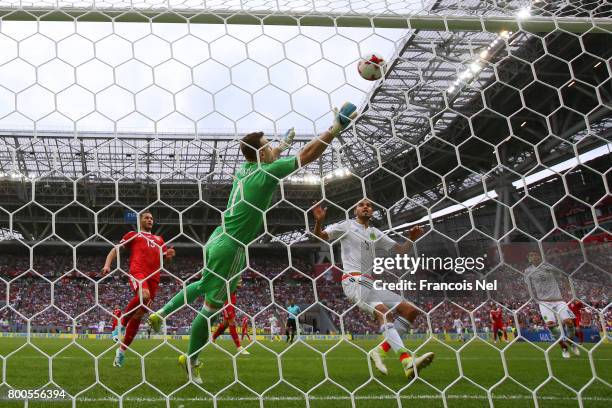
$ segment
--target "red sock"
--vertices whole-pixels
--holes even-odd
[[[237,348],[238,348],[241,346],[240,339],[239,341],[237,330],[235,325],[230,325],[229,328],[230,333],[233,340]]]
[[[224,333],[224,332],[226,328],[224,324],[225,323],[220,323],[212,337],[213,342],[215,341],[217,337]]]
[[[127,326],[129,321],[134,313],[137,309],[140,304],[140,300],[137,294],[129,301],[129,302],[125,309],[123,313],[124,313],[123,317],[121,319],[121,323],[123,327]]]
[[[123,340],[121,346],[120,345],[121,350],[125,350],[132,342],[138,331],[141,322],[141,318],[134,318],[129,319],[126,329],[125,335]]]
[[[584,341],[584,334],[582,330],[580,330],[577,332],[577,336],[580,344],[582,344]]]
[[[506,340],[508,340],[507,334],[507,331],[504,330],[503,332],[503,336],[504,340],[508,341]]]
[[[381,347],[382,349],[385,353],[389,351],[391,348],[390,344],[386,341],[382,343]]]
[[[410,354],[407,352],[405,352],[401,354],[399,358],[399,359],[401,363],[404,359],[409,358],[410,358]]]

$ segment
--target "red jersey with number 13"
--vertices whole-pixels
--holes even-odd
[[[166,254],[167,248],[162,237],[146,232],[141,232],[131,231],[124,235],[120,243],[126,248],[130,250],[129,271],[132,276],[142,279],[152,275],[154,280],[159,281],[160,277],[159,271],[161,266],[160,257]]]

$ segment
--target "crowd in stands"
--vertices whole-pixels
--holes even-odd
[[[27,331],[28,318],[31,331],[52,331],[71,332],[74,324],[78,332],[98,332],[101,320],[106,331],[110,330],[112,310],[117,306],[124,307],[132,295],[128,285],[128,276],[118,270],[103,278],[100,271],[105,256],[82,256],[76,260],[78,271],[74,268],[72,256],[33,256],[33,269],[30,269],[30,256],[9,255],[0,260],[0,331]],[[256,328],[269,331],[271,317],[275,316],[282,324],[288,316],[284,310],[293,299],[305,312],[320,313],[319,308],[323,307],[338,332],[361,334],[377,332],[377,326],[372,318],[356,307],[344,296],[340,282],[329,271],[313,280],[313,265],[305,258],[293,257],[290,267],[288,259],[265,256],[250,256],[250,265],[243,275],[242,284],[238,291],[238,319],[244,314],[253,317]],[[537,304],[531,298],[520,272],[527,266],[526,262],[519,267],[494,269],[491,275],[498,281],[498,292],[489,298],[486,293],[462,292],[446,296],[442,292],[420,293],[409,299],[430,315],[431,329],[423,314],[414,323],[414,331],[424,333],[429,330],[440,333],[451,331],[454,318],[462,319],[465,325],[481,331],[490,325],[489,313],[495,302],[503,305],[505,318],[512,327],[518,325],[523,328],[540,328],[542,323]],[[596,311],[604,311],[604,325],[612,325],[612,308],[608,308],[612,287],[610,275],[602,266],[612,264],[612,243],[590,245],[586,253],[590,264],[585,264],[578,246],[557,246],[546,253],[546,261],[556,266],[571,277],[561,276],[560,282],[567,302],[572,299],[572,292]],[[195,256],[178,256],[172,264],[167,265],[167,271],[179,279],[164,275],[152,309],[156,310],[182,288],[181,280],[198,279],[204,260]],[[198,300],[191,307],[180,310],[168,319],[169,331],[185,333],[202,301]],[[8,302],[11,308],[3,307],[9,280]],[[471,278],[470,273],[462,275],[461,279]],[[421,278],[418,272],[412,279]],[[128,271],[126,263],[121,269]],[[312,330],[318,330],[316,322]]]

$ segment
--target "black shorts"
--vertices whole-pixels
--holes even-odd
[[[295,331],[297,331],[297,324],[295,319],[288,319],[287,324],[287,329],[291,329]]]

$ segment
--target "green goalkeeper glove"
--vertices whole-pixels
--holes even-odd
[[[296,133],[294,127],[293,127],[286,131],[283,139],[280,143],[278,148],[281,152],[289,148],[292,144]]]
[[[350,123],[358,114],[355,109],[357,109],[355,105],[349,102],[345,102],[342,106],[340,110],[334,107],[334,121],[332,125],[329,130],[333,135],[334,137],[340,134],[340,132],[346,128]]]

